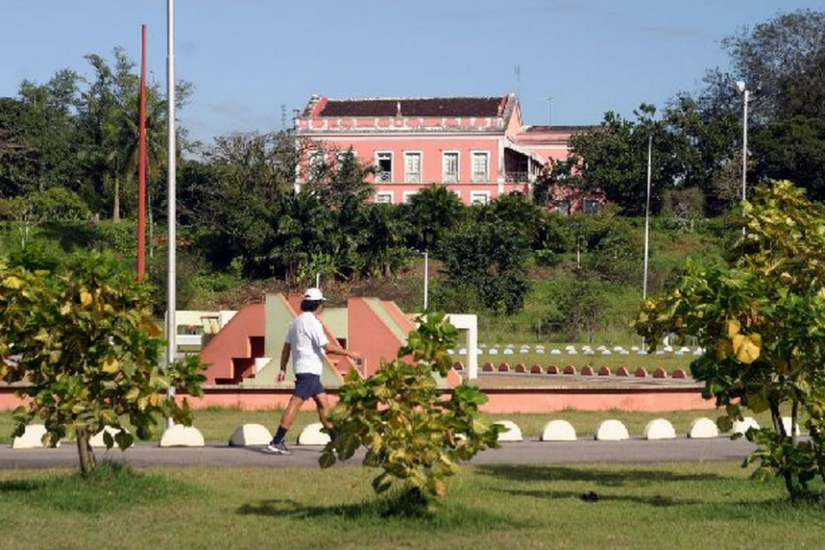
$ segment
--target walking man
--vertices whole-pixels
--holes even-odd
[[[329,341],[318,318],[323,307],[324,298],[319,288],[312,287],[306,290],[301,303],[301,314],[290,323],[282,350],[277,381],[282,382],[285,377],[287,365],[291,355],[296,379],[294,392],[282,416],[279,426],[271,443],[262,451],[272,454],[291,454],[284,443],[285,436],[293,422],[298,411],[306,400],[311,398],[315,401],[320,421],[326,429],[331,429],[332,425],[327,418],[329,407],[326,394],[320,379],[326,354],[345,356],[354,360],[357,365],[362,360],[358,354],[352,353]]]

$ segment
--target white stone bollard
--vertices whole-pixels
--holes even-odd
[[[786,434],[791,435],[791,417],[783,417],[782,420],[783,424]],[[798,423],[793,426],[793,435],[798,436],[800,435],[800,429]]]
[[[92,448],[105,448],[104,433],[108,433],[114,438],[117,434],[121,432],[121,429],[115,428],[110,426],[106,426],[91,438],[89,442]],[[112,448],[119,448],[116,442]]]
[[[270,443],[272,439],[272,433],[264,426],[259,424],[247,423],[235,430],[231,436],[229,442],[230,446],[244,447],[249,446],[264,446]]]
[[[735,434],[745,434],[751,427],[755,429],[759,429],[760,427],[757,421],[752,417],[743,417],[745,418],[741,421],[738,420],[733,422],[732,432]]]
[[[602,422],[598,427],[595,434],[595,439],[601,441],[619,441],[629,439],[629,435],[626,427],[620,420],[610,419]]]
[[[557,419],[549,422],[544,426],[541,438],[541,441],[577,441],[577,435],[575,429],[569,421]]]
[[[693,420],[689,428],[688,437],[694,439],[713,438],[719,435],[718,427],[714,421],[706,417],[702,417]]]
[[[509,420],[496,421],[494,424],[504,426],[506,430],[498,434],[498,442],[512,442],[523,441],[522,433],[519,427],[513,422]]]
[[[44,447],[42,439],[47,432],[45,425],[39,424],[29,424],[25,429],[23,435],[14,438],[12,442],[12,449],[27,449],[42,448]],[[56,446],[60,447],[60,442],[58,442]]]
[[[181,424],[176,424],[164,431],[159,446],[162,447],[203,447],[205,444],[202,434],[195,428],[191,426],[185,426]]]
[[[329,435],[321,431],[323,424],[317,422],[307,425],[301,432],[297,440],[297,445],[326,445],[331,439]]]
[[[659,418],[650,421],[646,426],[644,430],[644,439],[651,440],[676,439],[676,434],[675,429],[668,419]]]

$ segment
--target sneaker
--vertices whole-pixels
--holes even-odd
[[[262,452],[269,454],[290,455],[291,451],[287,448],[283,442],[276,444],[271,443],[262,449]]]

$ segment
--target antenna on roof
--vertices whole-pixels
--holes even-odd
[[[550,92],[548,96],[546,99],[548,102],[548,125],[552,127],[552,101],[554,98]]]
[[[516,78],[516,95],[520,97],[520,89],[521,73],[520,64],[516,64],[514,68],[514,74]]]

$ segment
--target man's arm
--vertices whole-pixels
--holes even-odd
[[[324,351],[329,355],[335,355],[344,356],[349,358],[353,360],[357,365],[361,363],[361,356],[356,353],[350,352],[339,346],[339,345],[329,342],[323,346]]]
[[[285,377],[287,365],[290,357],[291,352],[291,348],[290,344],[285,342],[282,349],[281,353],[280,364],[280,369],[277,375],[277,382],[282,382]]]

